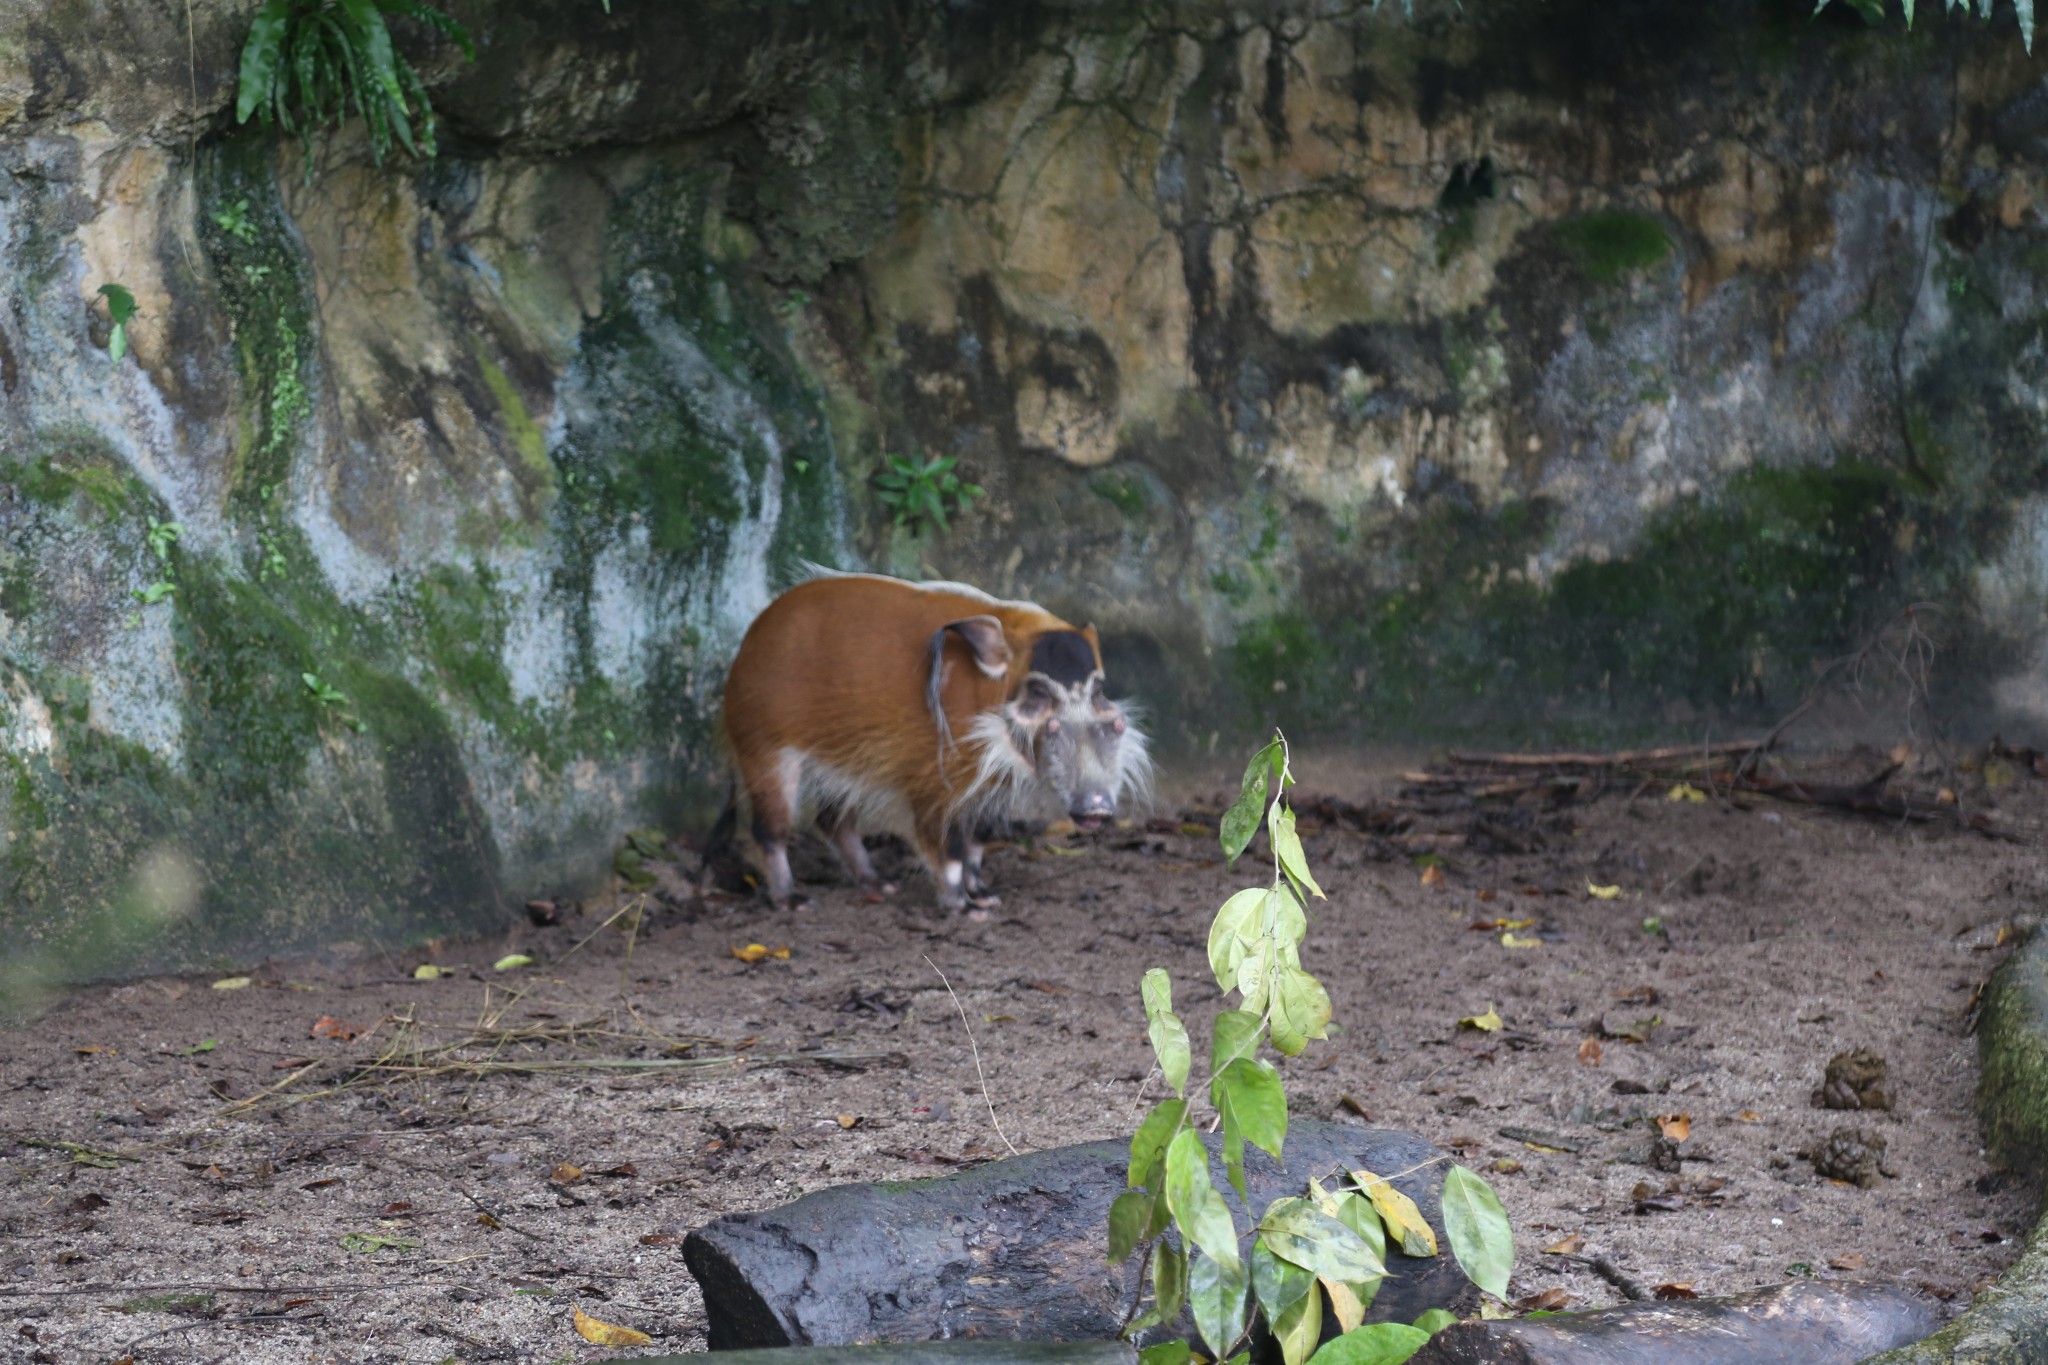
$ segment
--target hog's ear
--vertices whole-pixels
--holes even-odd
[[[1027,677],[1005,708],[1006,714],[1014,724],[1035,729],[1053,716],[1060,703],[1060,697],[1053,684],[1041,675],[1034,673]]]
[[[1003,678],[1007,673],[1012,656],[1000,619],[990,615],[978,615],[947,623],[934,635],[933,650],[935,656],[942,651],[944,635],[949,632],[957,635],[967,643],[974,653],[978,669],[989,678]]]

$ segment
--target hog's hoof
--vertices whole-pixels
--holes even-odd
[[[879,904],[896,895],[900,889],[898,884],[891,882],[871,882],[862,884],[861,888],[865,902],[872,904]]]
[[[772,898],[771,902],[776,909],[787,911],[801,911],[809,909],[813,904],[813,898],[805,893],[792,893],[784,898]]]
[[[992,893],[984,892],[969,896],[967,903],[973,910],[984,911],[1000,908],[1002,901],[1000,896]]]

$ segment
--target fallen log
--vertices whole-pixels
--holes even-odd
[[[1410,1365],[1683,1365],[1847,1365],[1923,1337],[1937,1325],[1932,1308],[1905,1291],[1884,1286],[1795,1282],[1725,1297],[1692,1301],[1633,1303],[1615,1308],[1536,1319],[1457,1323],[1438,1332],[1411,1358]]]
[[[1137,1348],[1123,1341],[1044,1342],[984,1340],[952,1340],[905,1344],[883,1343],[833,1347],[790,1347],[751,1349],[728,1353],[722,1360],[729,1365],[1137,1365]],[[700,1355],[667,1355],[603,1362],[599,1365],[703,1365]]]
[[[1128,1143],[1111,1141],[1038,1152],[923,1181],[849,1184],[813,1193],[775,1210],[724,1215],[685,1239],[685,1262],[703,1291],[711,1349],[917,1341],[964,1337],[1073,1341],[1113,1339],[1135,1314],[1138,1260],[1112,1266],[1106,1256],[1108,1206],[1125,1187]],[[1251,1204],[1261,1212],[1274,1197],[1301,1193],[1310,1175],[1332,1180],[1348,1169],[1371,1169],[1414,1200],[1446,1248],[1439,1197],[1449,1156],[1413,1135],[1388,1130],[1296,1121],[1288,1130],[1285,1167],[1253,1149],[1246,1155]],[[1388,1247],[1388,1277],[1372,1304],[1371,1319],[1410,1322],[1433,1306],[1456,1310],[1473,1298],[1472,1288],[1448,1253],[1413,1260]],[[1140,1343],[1194,1336],[1185,1314],[1179,1322],[1139,1336]],[[1243,1228],[1252,1220],[1227,1184],[1218,1183]]]

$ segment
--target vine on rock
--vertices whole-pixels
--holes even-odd
[[[1341,1171],[1307,1179],[1303,1194],[1275,1199],[1246,1233],[1217,1187],[1188,1086],[1194,1051],[1185,1025],[1173,1010],[1169,974],[1153,967],[1141,985],[1150,1041],[1173,1096],[1152,1108],[1131,1141],[1127,1191],[1114,1201],[1109,1218],[1109,1256],[1118,1265],[1142,1251],[1151,1304],[1126,1325],[1126,1335],[1175,1323],[1188,1308],[1210,1359],[1245,1365],[1254,1314],[1261,1314],[1287,1365],[1393,1365],[1407,1358],[1453,1315],[1433,1309],[1414,1324],[1364,1322],[1385,1270],[1387,1238],[1411,1258],[1439,1255],[1435,1233],[1414,1202],[1390,1183],[1404,1172]],[[1272,883],[1236,892],[1219,908],[1208,937],[1208,958],[1220,989],[1240,999],[1213,1022],[1207,1100],[1220,1129],[1223,1172],[1242,1202],[1248,1200],[1244,1166],[1246,1144],[1281,1158],[1289,1117],[1278,1067],[1258,1055],[1262,1041],[1289,1057],[1326,1035],[1332,1009],[1325,987],[1300,965],[1308,901],[1325,897],[1309,869],[1285,789],[1294,783],[1285,738],[1279,734],[1249,762],[1238,798],[1220,822],[1221,847],[1233,865],[1264,824],[1273,860]],[[1505,1296],[1512,1257],[1511,1231],[1501,1201],[1478,1175],[1452,1165],[1443,1184],[1443,1217],[1452,1253],[1470,1280],[1497,1299]],[[1145,1348],[1143,1365],[1186,1365],[1194,1356],[1189,1342],[1171,1341]],[[1327,1313],[1342,1333],[1320,1345]]]

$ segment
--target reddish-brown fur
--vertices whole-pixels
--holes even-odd
[[[976,778],[977,761],[971,746],[960,742],[977,716],[1001,707],[1026,676],[1035,640],[1046,631],[1077,629],[1036,606],[863,574],[809,580],[779,597],[752,623],[730,670],[724,698],[724,725],[732,760],[751,803],[756,836],[775,858],[795,827],[800,791],[784,755],[790,751],[870,790],[894,794],[909,811],[913,843],[947,895],[944,877],[950,807]],[[1002,677],[986,676],[969,641],[950,631],[944,636],[942,706],[954,742],[946,744],[927,702],[931,639],[948,624],[979,616],[998,619],[1009,654]],[[870,878],[849,814],[833,832],[856,875]],[[1082,631],[1100,668],[1099,641],[1090,626]]]

